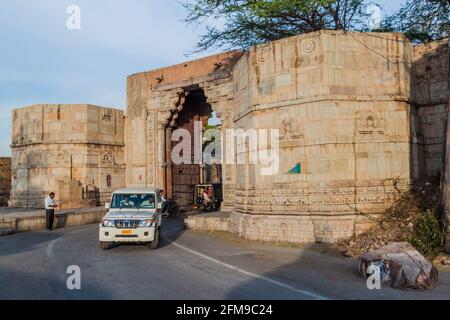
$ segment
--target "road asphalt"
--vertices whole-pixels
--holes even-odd
[[[227,236],[186,231],[182,219],[165,219],[160,248],[154,251],[142,245],[122,245],[107,251],[101,250],[98,240],[98,225],[92,225],[48,231],[20,233],[0,238],[0,299],[165,299],[185,300],[238,299],[274,300],[361,299],[450,299],[450,273],[440,273],[439,286],[431,291],[399,290],[384,287],[380,290],[369,290],[357,271],[358,261],[354,258],[346,258],[323,249],[284,247],[235,239]],[[66,281],[71,275],[66,272],[70,266],[78,266],[81,273],[81,290],[69,290]]]

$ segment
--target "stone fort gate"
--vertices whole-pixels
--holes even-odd
[[[125,133],[127,144],[126,148],[127,152],[126,161],[130,164],[127,170],[127,185],[140,186],[156,185],[165,189],[168,198],[174,198],[183,206],[187,206],[192,203],[193,185],[200,183],[200,166],[195,164],[174,165],[171,158],[172,148],[178,143],[171,141],[172,133],[174,129],[180,128],[188,130],[192,137],[192,161],[194,156],[194,121],[199,121],[205,127],[212,112],[216,112],[217,116],[221,121],[221,128],[233,128],[233,102],[234,98],[232,76],[232,68],[243,53],[239,52],[230,52],[171,67],[131,76],[128,80],[128,103]],[[226,166],[222,166],[224,190],[224,208],[232,209],[235,179],[233,169]]]
[[[444,157],[446,110],[449,101],[448,86],[448,40],[414,47],[401,33],[349,33],[338,31],[320,31],[252,47],[248,52],[229,52],[169,67],[129,76],[127,84],[127,112],[125,124],[127,186],[158,186],[187,203],[191,184],[198,180],[198,167],[178,167],[171,164],[170,154],[173,146],[170,140],[172,129],[181,127],[191,130],[192,119],[203,119],[213,110],[222,121],[222,130],[229,128],[280,129],[280,172],[271,176],[261,176],[259,164],[222,165],[222,180],[224,187],[224,210],[231,212],[229,223],[230,231],[247,239],[294,242],[332,242],[366,230],[371,224],[369,217],[378,217],[390,205],[398,188],[406,190],[415,179],[440,175]]]

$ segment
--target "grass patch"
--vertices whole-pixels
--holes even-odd
[[[444,231],[439,220],[439,215],[432,210],[426,210],[418,219],[415,226],[413,235],[410,238],[410,243],[420,252],[426,257],[433,258],[437,256],[443,250],[444,242]]]

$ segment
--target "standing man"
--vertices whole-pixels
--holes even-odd
[[[53,228],[54,217],[55,209],[55,208],[59,207],[55,204],[54,197],[55,199],[55,193],[53,192],[49,194],[49,195],[45,200],[46,220],[46,229],[48,230],[52,230]]]

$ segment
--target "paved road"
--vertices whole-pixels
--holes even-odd
[[[184,231],[182,220],[166,220],[163,232],[164,237],[160,249],[152,251],[145,246],[128,245],[117,247],[109,251],[102,251],[98,244],[98,227],[94,225],[59,230],[52,232],[47,231],[23,233],[0,238],[0,299],[383,299],[450,299],[450,277],[448,273],[440,274],[440,284],[437,289],[425,292],[393,290],[389,288],[370,292],[356,272],[356,260],[321,252],[296,248],[285,248],[252,243],[220,236]],[[81,268],[82,290],[72,292],[66,288],[67,270],[68,265],[76,265]]]

